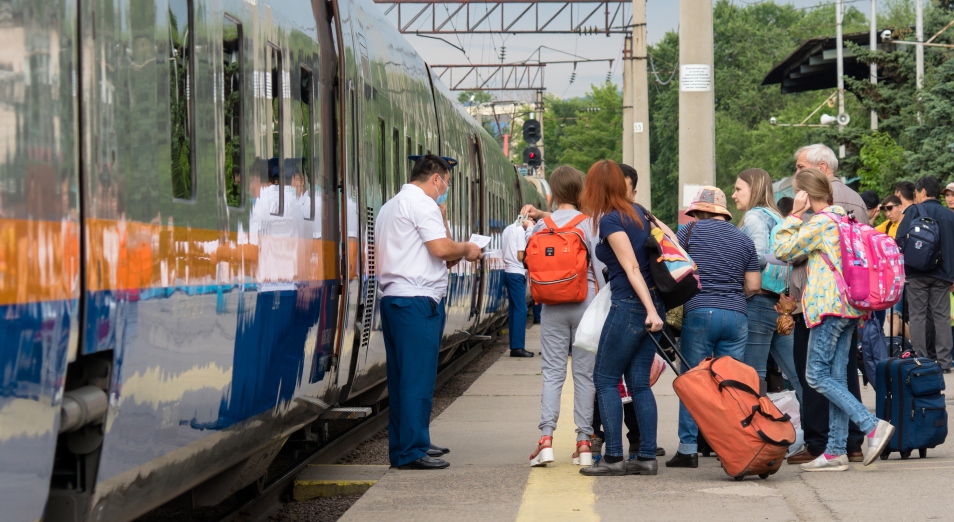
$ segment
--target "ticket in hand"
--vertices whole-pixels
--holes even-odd
[[[473,234],[468,241],[474,243],[481,249],[486,247],[490,244],[492,237],[477,234]]]

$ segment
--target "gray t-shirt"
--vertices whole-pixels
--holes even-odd
[[[600,240],[598,234],[594,231],[593,226],[592,219],[588,217],[575,227],[583,233],[590,256],[591,269],[588,275],[588,280],[590,292],[590,297],[595,296],[596,287],[596,281],[599,281],[599,289],[606,285],[602,275],[603,264],[595,257],[595,249]],[[558,210],[551,213],[550,217],[558,227],[563,227],[575,217],[582,213],[577,210]],[[545,225],[544,220],[540,219],[530,231],[530,234],[534,234],[544,229]]]

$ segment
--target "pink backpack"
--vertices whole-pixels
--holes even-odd
[[[841,246],[843,272],[839,273],[827,255],[822,252],[822,256],[834,276],[843,301],[860,311],[874,311],[888,309],[900,300],[905,280],[903,256],[895,240],[888,235],[880,232],[870,226],[860,223],[851,216],[841,216],[830,213],[823,213],[833,220],[838,228]]]

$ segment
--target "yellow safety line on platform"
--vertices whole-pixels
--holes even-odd
[[[572,465],[571,456],[575,450],[576,437],[573,410],[573,392],[572,371],[568,368],[567,377],[561,397],[560,418],[553,439],[554,456],[555,462],[545,467],[532,468],[523,495],[517,521],[588,520],[601,520],[595,509],[594,478],[579,474],[580,466]],[[523,465],[530,465],[527,461]]]

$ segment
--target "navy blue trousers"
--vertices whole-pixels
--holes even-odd
[[[424,457],[430,445],[429,425],[436,379],[438,357],[445,316],[443,301],[439,303],[427,297],[400,297],[388,296],[381,299],[381,316],[386,352],[389,404],[389,459],[392,466],[401,466]]]
[[[526,276],[519,274],[505,273],[504,275],[508,293],[509,304],[508,309],[508,321],[509,345],[511,350],[520,349],[524,349],[525,345],[527,314],[526,287]]]

